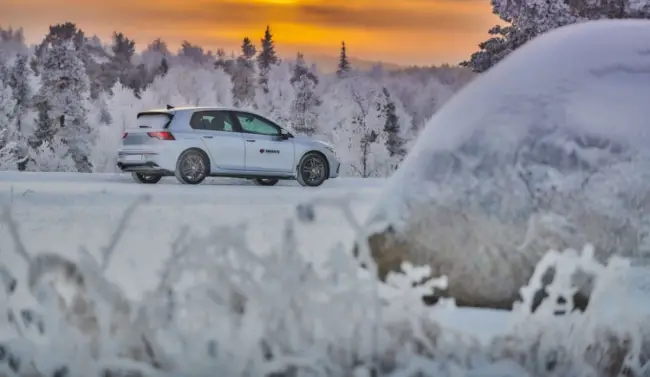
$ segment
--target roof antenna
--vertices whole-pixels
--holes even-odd
[[[174,107],[168,104],[166,106],[167,111],[168,110],[174,109]]]

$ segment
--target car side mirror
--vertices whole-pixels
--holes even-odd
[[[281,130],[280,136],[282,140],[287,140],[293,137],[293,135],[286,130],[282,129]]]

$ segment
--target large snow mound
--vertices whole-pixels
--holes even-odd
[[[460,304],[509,308],[518,293],[518,288],[531,276],[534,266],[548,249],[579,248],[588,241],[594,244],[597,259],[602,260],[614,254],[642,259],[650,253],[648,214],[650,210],[650,129],[650,22],[637,20],[609,20],[582,23],[561,28],[543,35],[526,44],[458,93],[429,122],[401,167],[389,181],[369,219],[369,224],[376,233],[371,239],[372,251],[381,275],[397,268],[404,259],[417,264],[430,264],[436,272],[449,276],[449,292]]]

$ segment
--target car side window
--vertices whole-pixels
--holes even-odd
[[[280,129],[272,123],[252,114],[244,113],[235,113],[243,132],[250,133],[266,135],[277,136],[281,134]]]
[[[198,130],[225,131],[228,132],[235,132],[235,128],[229,115],[227,112],[219,111],[209,111],[205,112],[198,112],[194,113],[191,119],[190,124],[193,129]]]

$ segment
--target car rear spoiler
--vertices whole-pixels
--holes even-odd
[[[141,112],[137,114],[136,118],[138,118],[145,115],[165,115],[169,117],[170,119],[174,116],[173,115],[171,112],[158,110],[150,110],[152,111],[147,111]]]
[[[167,128],[171,122],[174,116],[172,112],[160,110],[152,110],[148,111],[144,111],[137,114],[136,119],[146,115],[164,115],[168,117],[169,119],[167,123],[163,126],[163,130]]]

